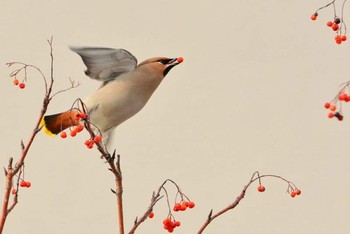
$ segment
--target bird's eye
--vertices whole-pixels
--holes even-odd
[[[163,60],[159,60],[159,62],[165,65],[172,61],[172,59],[161,59]]]

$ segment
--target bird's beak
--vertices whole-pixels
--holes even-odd
[[[183,62],[183,58],[181,57],[177,57],[179,58],[175,58],[170,61],[169,64],[175,64],[175,65],[179,64]]]
[[[166,67],[164,71],[163,72],[163,76],[165,77],[168,72],[175,66],[183,62],[183,58],[181,57],[177,57],[179,58],[174,58],[172,59],[168,62]]]

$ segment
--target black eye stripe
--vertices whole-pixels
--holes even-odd
[[[172,61],[172,59],[163,59],[158,61],[163,64],[165,64],[163,65],[170,63],[168,62]]]

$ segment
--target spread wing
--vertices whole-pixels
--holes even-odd
[[[82,47],[71,47],[70,49],[80,55],[83,61],[87,68],[85,72],[86,75],[92,78],[103,82],[103,86],[109,82],[114,80],[120,75],[127,72],[133,71],[137,65],[137,60],[131,53],[126,50],[122,49],[104,48]]]

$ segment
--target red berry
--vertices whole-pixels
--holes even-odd
[[[313,13],[315,14],[311,15],[311,20],[315,21],[317,18],[318,14],[317,13]]]
[[[342,43],[341,36],[340,35],[336,35],[335,40],[337,44],[341,44]]]
[[[177,227],[179,227],[181,224],[181,222],[179,221],[177,221],[173,224]]]
[[[300,195],[301,194],[301,190],[297,189],[296,188],[295,193],[296,195]]]
[[[16,194],[16,189],[14,187],[11,192],[13,196],[14,195]]]
[[[92,149],[94,145],[94,141],[90,140],[91,141],[87,144],[87,148]]]
[[[336,110],[336,106],[334,105],[330,105],[329,109],[332,111],[335,111]]]
[[[78,133],[79,132],[81,132],[84,128],[84,126],[82,125],[77,125],[74,130]]]
[[[327,24],[328,27],[332,27],[333,23],[332,21],[328,21]]]
[[[27,182],[23,180],[21,180],[20,185],[22,187],[27,187]]]
[[[172,222],[170,218],[167,218],[163,220],[163,224],[167,226],[170,226],[168,225],[172,223]]]
[[[25,83],[19,83],[19,87],[20,89],[24,89],[25,87]]]
[[[292,195],[290,196],[294,198],[296,196],[296,192],[294,191],[292,191],[290,195]]]
[[[341,93],[338,97],[338,99],[342,101],[346,100],[346,99],[348,95],[345,93]]]
[[[71,138],[72,137],[75,137],[77,133],[75,130],[72,130],[70,133]]]
[[[189,207],[191,209],[195,207],[195,203],[193,201],[189,202],[188,208]]]
[[[180,206],[179,210],[181,211],[185,211],[187,208],[187,207],[183,202]]]
[[[153,218],[154,217],[154,213],[152,212],[150,212],[148,216],[149,218]]]
[[[25,188],[26,187],[29,187],[27,188],[31,187],[31,182],[27,181],[26,184]]]
[[[264,192],[265,191],[265,187],[263,185],[259,185],[257,188],[258,191],[260,192]]]
[[[93,141],[96,143],[97,143],[101,142],[102,136],[98,135],[94,137]]]
[[[339,29],[339,25],[337,24],[333,24],[332,27],[333,30],[336,31]]]
[[[17,86],[19,83],[18,79],[14,79],[13,82],[13,84]]]
[[[326,109],[330,108],[330,105],[332,105],[328,102],[327,101],[324,105],[324,106]]]
[[[173,209],[175,211],[179,211],[181,206],[181,204],[179,203],[175,203]]]
[[[328,118],[333,118],[334,117],[334,113],[333,112],[329,112],[328,114]]]
[[[64,131],[60,133],[60,137],[62,138],[66,138],[67,137],[67,133]]]
[[[342,41],[346,41],[347,40],[347,36],[346,35],[342,35],[341,38]]]

